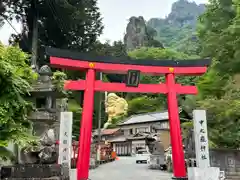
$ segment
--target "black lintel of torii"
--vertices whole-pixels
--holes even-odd
[[[79,60],[83,61],[94,62],[112,64],[120,64],[133,65],[154,66],[175,67],[206,67],[210,65],[211,63],[211,59],[195,59],[189,60],[191,59],[173,60],[161,59],[157,60],[151,59],[141,59],[135,60],[137,59],[131,59],[128,57],[124,57],[104,56],[100,56],[88,53],[83,53],[60,49],[50,47],[46,47],[46,55],[49,56],[61,58],[65,58],[75,60]]]

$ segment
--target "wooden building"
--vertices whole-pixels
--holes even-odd
[[[106,129],[101,131],[101,139],[108,142],[112,144],[113,149],[117,154],[119,156],[125,156],[135,154],[138,148],[146,148],[146,142],[145,140],[148,135],[156,134],[159,139],[162,143],[166,150],[170,145],[170,137],[168,112],[164,111],[162,112],[154,112],[136,115],[126,118],[122,123],[117,126],[120,128],[112,129]],[[180,109],[179,114],[180,112],[180,116],[186,116],[184,112]],[[97,136],[97,131],[94,131],[95,137]]]

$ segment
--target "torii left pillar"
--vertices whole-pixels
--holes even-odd
[[[79,148],[78,152],[77,167],[77,180],[88,180],[89,172],[90,156],[90,152],[91,146],[88,145],[91,144],[91,135],[92,123],[93,115],[92,117],[94,105],[94,88],[95,76],[96,74],[94,69],[88,69],[86,73],[86,86],[84,94],[83,111],[81,122],[81,127],[79,140],[80,146],[78,147],[82,147],[84,148]]]

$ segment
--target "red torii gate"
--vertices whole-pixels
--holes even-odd
[[[131,60],[116,60],[119,58],[98,56],[96,57],[90,55],[52,48],[47,48],[46,52],[50,57],[50,62],[52,66],[59,68],[70,69],[82,71],[86,71],[86,80],[69,81],[65,82],[65,89],[72,90],[84,90],[84,97],[80,137],[79,142],[79,149],[77,167],[77,180],[87,180],[89,175],[90,150],[92,126],[92,120],[94,101],[94,92],[99,91],[103,92],[107,91],[114,92],[128,92],[151,93],[158,93],[167,94],[168,110],[169,114],[170,130],[174,175],[173,179],[187,179],[186,174],[183,148],[181,134],[177,97],[177,94],[197,94],[197,88],[194,86],[184,86],[175,83],[175,75],[183,75],[196,76],[204,74],[207,70],[207,66],[212,62],[208,59],[198,60]],[[137,71],[143,74],[158,75],[166,75],[166,84],[136,84],[131,87],[128,86],[124,83],[117,83],[103,82],[100,80],[96,80],[96,72],[119,74],[125,74],[130,72],[131,70],[135,73],[134,76],[136,77]]]

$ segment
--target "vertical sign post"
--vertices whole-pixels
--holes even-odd
[[[188,170],[188,179],[191,180],[219,180],[219,178],[220,168],[216,167],[210,167],[209,152],[208,140],[207,129],[206,111],[204,110],[194,110],[193,112],[194,126],[195,146],[197,167],[189,167]]]
[[[206,111],[204,110],[194,110],[193,113],[194,125],[194,129],[195,143],[196,159],[197,167],[202,168],[206,168],[210,167],[209,152],[208,137],[207,132]]]
[[[61,164],[65,164],[69,166],[70,169],[71,167],[71,158],[72,140],[72,128],[73,116],[72,112],[61,112],[60,115],[60,129],[59,146],[59,158],[58,163]]]

